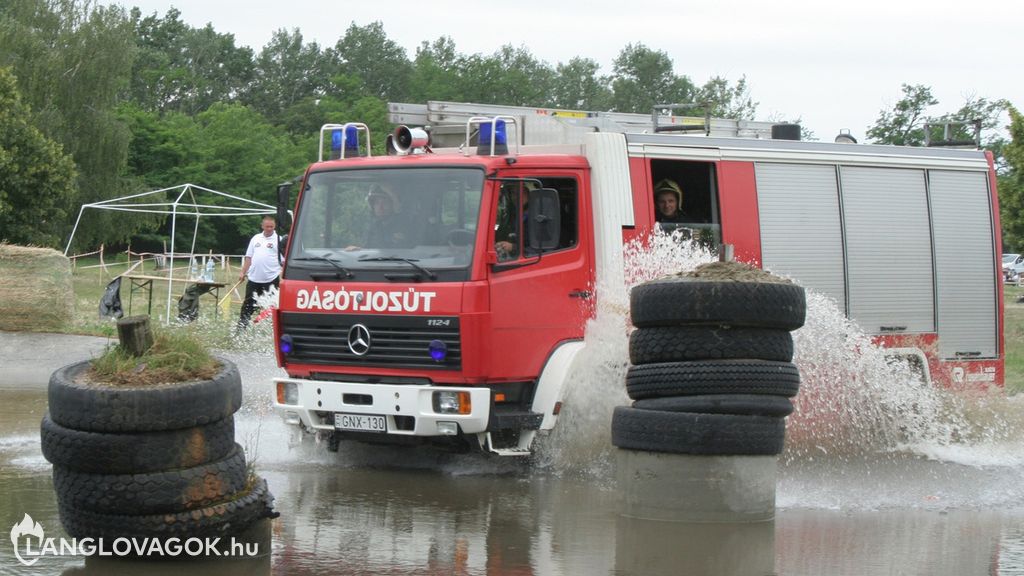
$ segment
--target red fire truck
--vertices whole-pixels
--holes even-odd
[[[647,116],[433,102],[425,106],[392,104],[392,118],[428,128],[399,128],[389,137],[388,156],[370,156],[370,132],[363,124],[326,125],[321,131],[321,156],[302,177],[274,321],[278,360],[289,376],[277,380],[275,409],[287,422],[327,436],[331,450],[342,440],[437,444],[509,455],[528,454],[536,434],[553,428],[560,410],[563,387],[582,348],[585,321],[594,314],[598,281],[621,279],[623,242],[646,238],[656,229],[654,183],[667,179],[677,182],[688,219],[677,233],[733,246],[736,258],[790,276],[807,287],[830,296],[847,315],[894,352],[917,359],[926,378],[948,384],[1003,384],[1002,299],[996,182],[991,155],[984,151],[930,147],[919,148],[800,141],[792,126],[656,114]],[[280,189],[281,205],[290,205],[287,188]]]

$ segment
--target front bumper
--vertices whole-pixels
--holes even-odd
[[[483,433],[487,430],[491,409],[491,392],[489,388],[357,383],[288,378],[276,378],[274,382],[275,390],[279,383],[294,383],[297,387],[297,402],[293,404],[282,403],[275,396],[274,409],[286,422],[315,430],[335,430],[334,415],[338,413],[386,417],[387,434],[426,437],[449,435],[439,430],[439,422],[450,429],[450,423],[456,423],[460,432],[467,434]],[[440,391],[469,393],[471,408],[467,414],[438,413],[434,408],[434,393]]]

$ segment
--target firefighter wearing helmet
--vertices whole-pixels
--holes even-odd
[[[680,187],[675,181],[666,178],[661,180],[656,184],[654,189],[656,205],[656,221],[663,223],[673,223],[694,222],[693,218],[688,214],[682,210],[683,193]]]

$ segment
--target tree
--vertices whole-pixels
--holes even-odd
[[[123,104],[119,111],[119,118],[125,123],[132,135],[128,158],[128,171],[138,179],[141,186],[148,189],[160,189],[178,185],[184,183],[179,180],[181,167],[191,160],[190,146],[198,139],[196,122],[193,117],[177,112],[160,113],[144,109],[135,103]]]
[[[595,60],[577,57],[564,64],[560,63],[556,68],[556,76],[553,81],[552,100],[552,105],[556,107],[587,110],[606,110],[611,107],[612,95],[609,77],[600,75],[600,66]]]
[[[59,144],[45,136],[27,121],[32,115],[30,108],[21,101],[15,78],[8,68],[0,68],[0,232],[0,241],[55,247],[59,246],[63,233],[65,220],[75,193],[75,169],[73,160],[63,152]]]
[[[432,100],[455,101],[464,100],[463,92],[465,59],[456,50],[454,41],[449,37],[443,36],[431,43],[424,41],[417,49],[414,60],[409,93],[419,100],[426,101]]]
[[[276,203],[276,185],[299,174],[310,161],[310,156],[286,134],[272,125],[256,111],[239,104],[218,103],[189,120],[195,123],[193,127],[182,126],[179,130],[184,155],[179,164],[167,172],[169,181],[177,183],[189,182],[234,195],[257,200],[272,205]],[[202,249],[215,248],[223,250],[244,248],[245,241],[258,226],[258,219],[247,219],[206,218],[201,221],[200,236],[196,246]]]
[[[938,100],[932,95],[930,87],[922,85],[914,85],[902,84],[901,89],[903,96],[890,110],[882,110],[874,125],[867,130],[866,135],[873,143],[882,144],[919,146],[924,143],[924,123],[927,118],[926,111],[929,107],[938,104]]]
[[[131,13],[131,21],[135,32],[128,37],[136,42],[138,56],[132,69],[131,98],[145,109],[164,111],[178,111],[193,114],[203,111],[216,102],[237,101],[246,90],[253,76],[253,53],[249,47],[236,47],[233,34],[218,34],[209,23],[205,28],[193,28],[181,21],[179,11],[171,7],[162,19],[155,14],[143,17],[136,7]]]
[[[122,196],[130,189],[131,181],[124,177],[130,134],[115,112],[118,100],[128,85],[134,53],[133,27],[124,10],[116,6],[98,6],[73,0],[11,0],[4,4],[0,28],[0,62],[12,63],[23,98],[33,109],[32,123],[45,135],[60,143],[65,153],[74,158],[77,170],[77,192],[72,206]],[[142,222],[124,215],[107,212],[82,222],[76,236],[85,246],[126,237]],[[66,234],[70,232],[73,222],[70,217],[64,222]]]
[[[950,136],[954,140],[970,140],[974,139],[973,126],[974,121],[980,121],[981,133],[981,146],[985,149],[992,151],[995,158],[997,171],[1003,172],[1006,168],[1002,150],[1006,142],[999,128],[1001,115],[1011,106],[1006,99],[990,100],[983,97],[972,96],[968,97],[963,106],[955,112],[942,115],[937,118],[938,122],[951,122],[958,123]],[[938,139],[943,136],[936,128],[931,138]]]
[[[254,77],[245,100],[272,122],[279,124],[285,111],[301,102],[314,100],[325,96],[330,80],[327,60],[316,42],[305,44],[301,33],[296,29],[291,32],[280,30],[276,31],[271,40],[261,51],[257,59]]]
[[[943,123],[953,123],[949,139],[959,141],[974,141],[974,121],[981,121],[981,147],[993,152],[997,169],[1002,172],[1005,166],[1001,151],[1005,141],[998,129],[1001,115],[1010,106],[1007,100],[991,100],[982,97],[970,96],[956,112],[941,114],[929,114],[929,109],[939,104],[928,86],[903,84],[901,88],[904,96],[891,110],[882,110],[874,126],[869,128],[867,135],[874,143],[913,146],[921,146],[926,143],[925,124],[929,123],[931,132],[927,135],[934,142],[945,140],[947,135],[943,133]]]
[[[727,118],[739,120],[754,120],[757,106],[752,98],[745,77],[741,77],[732,87],[725,78],[715,76],[707,81],[696,93],[695,100],[709,107],[709,112],[712,117]]]
[[[981,97],[969,96],[961,108],[955,112],[929,116],[928,109],[940,103],[932,96],[930,88],[922,85],[905,85],[901,87],[904,97],[890,110],[882,110],[874,126],[868,129],[867,135],[874,143],[885,144],[919,146],[926,143],[925,122],[932,123],[930,137],[932,141],[945,140],[941,124],[947,122],[956,123],[950,136],[951,140],[968,141],[974,139],[973,125],[976,120],[981,120],[982,146],[993,151],[999,158],[1003,140],[997,129],[1000,116],[1009,104],[1006,100],[991,100]]]
[[[677,76],[673,71],[673,62],[666,53],[649,49],[643,44],[628,44],[614,61],[612,84],[614,109],[621,112],[650,113],[655,105],[693,102],[695,95],[694,83],[684,76]]]
[[[510,45],[505,45],[490,56],[473,55],[466,60],[464,71],[464,95],[469,101],[492,104],[519,106],[546,106],[551,103],[550,98],[555,74],[549,65],[536,59],[525,47],[516,48]]]
[[[365,90],[364,95],[373,96],[385,101],[401,101],[407,96],[412,72],[412,65],[408,60],[404,49],[386,36],[382,23],[378,21],[363,27],[351,24],[345,34],[328,54],[329,59],[333,61],[333,74],[343,74],[359,78]]]
[[[999,197],[1003,244],[1006,249],[1019,252],[1024,250],[1024,116],[1008,103],[1007,108],[1011,121],[1009,128],[1010,138],[1003,148],[1007,169],[999,179]]]

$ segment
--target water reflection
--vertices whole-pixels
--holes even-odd
[[[121,559],[45,558],[29,569],[18,565],[7,547],[0,548],[0,571],[12,574],[125,574],[136,573],[249,574],[531,574],[544,575],[613,574],[619,576],[649,574],[780,574],[784,575],[921,573],[958,575],[1008,573],[1024,570],[1024,496],[1017,467],[963,466],[906,455],[898,459],[805,462],[781,467],[776,521],[736,525],[661,522],[620,517],[620,490],[607,478],[567,477],[545,468],[518,462],[369,446],[348,446],[335,455],[310,442],[292,445],[290,431],[274,418],[261,419],[258,411],[242,411],[238,429],[259,435],[261,450],[258,467],[276,495],[281,518],[273,521],[269,554],[255,560],[148,562]],[[64,535],[57,520],[49,467],[39,452],[37,434],[43,391],[3,395],[0,411],[5,423],[0,450],[0,528],[13,525],[27,513],[46,527],[48,537]]]
[[[451,476],[428,471],[346,469],[330,471],[312,470],[280,476],[267,474],[280,498],[282,517],[293,520],[280,523],[279,539],[274,556],[274,572],[293,574],[334,573],[396,574],[552,574],[609,573],[609,559],[593,553],[613,545],[613,493],[541,478],[497,476]]]
[[[692,574],[754,576],[774,574],[775,554],[774,546],[775,522],[736,523],[679,523],[620,517],[616,527],[615,575],[627,576]]]

